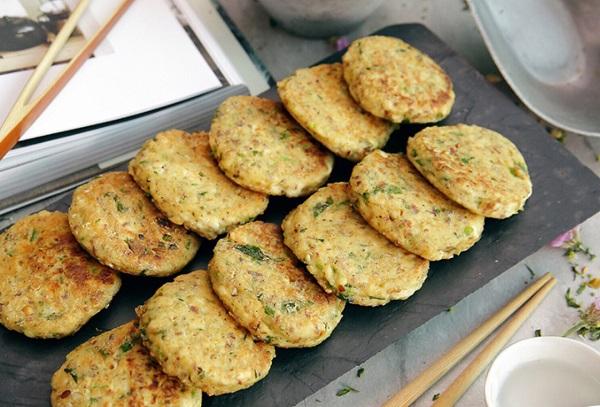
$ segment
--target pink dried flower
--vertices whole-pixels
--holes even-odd
[[[348,38],[344,36],[341,36],[336,39],[334,44],[337,51],[341,51],[348,47],[350,44],[350,42]]]
[[[559,248],[563,246],[563,245],[573,239],[576,235],[576,229],[572,229],[570,230],[565,232],[561,234],[554,239],[550,242],[550,246],[555,248]]]

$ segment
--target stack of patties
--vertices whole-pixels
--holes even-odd
[[[448,259],[470,248],[480,239],[484,224],[484,216],[502,218],[510,216],[522,208],[532,189],[524,159],[513,144],[498,133],[475,126],[464,125],[427,128],[409,140],[407,150],[411,154],[392,154],[379,151],[399,123],[430,123],[439,121],[449,116],[455,97],[450,77],[431,58],[399,39],[381,36],[371,36],[354,41],[343,57],[343,64],[322,65],[300,70],[278,83],[279,94],[287,110],[313,136],[338,156],[359,162],[353,170],[349,184],[331,184],[321,189],[288,215],[282,225],[286,244],[302,260],[324,290],[359,305],[381,305],[395,299],[405,299],[421,287],[427,274],[428,260]]]
[[[66,360],[52,376],[51,406],[113,406],[117,407],[138,406],[180,406],[199,407],[202,402],[202,392],[194,388],[184,386],[180,380],[163,372],[159,364],[150,356],[148,351],[142,344],[140,331],[137,321],[132,321],[92,338],[79,346],[67,355]]]
[[[197,236],[178,225],[172,223],[161,213],[127,173],[123,172],[109,172],[76,189],[68,212],[69,224],[74,235],[83,248],[100,262],[114,269],[131,275],[152,276],[166,276],[178,272],[193,259],[200,246],[200,242]]]
[[[280,347],[308,347],[317,345],[329,337],[341,319],[345,302],[334,295],[326,293],[300,265],[295,257],[284,244],[280,227],[276,225],[257,221],[239,227],[233,230],[224,238],[218,241],[208,268],[213,288],[232,316],[256,338]]]
[[[274,346],[256,340],[230,316],[212,290],[207,272],[201,269],[178,277],[164,285],[142,306],[137,309],[139,320],[133,321],[92,338],[68,354],[64,363],[52,376],[52,406],[73,406],[94,404],[108,406],[200,406],[203,394],[218,395],[233,392],[249,387],[266,376],[275,355]]]
[[[483,227],[483,218],[473,214],[449,201],[419,176],[401,187],[395,167],[366,188],[375,192],[375,200],[395,197],[404,191],[409,197],[415,190],[427,189],[432,207],[439,206],[456,211],[461,219],[449,227],[449,233],[453,236],[457,227],[462,230],[456,241],[441,245],[431,242],[431,247],[420,251],[413,246],[400,244],[387,230],[394,230],[411,218],[404,216],[405,206],[414,202],[382,208],[381,222],[371,222],[376,217],[367,215],[355,202],[355,185],[343,183],[331,184],[320,189],[287,216],[282,225],[286,245],[303,261],[322,289],[354,304],[366,306],[383,305],[392,300],[406,299],[419,289],[426,278],[430,259],[446,258],[469,247],[479,238]],[[342,64],[326,64],[300,70],[278,83],[278,92],[287,110],[309,133],[338,156],[353,161],[363,160],[355,169],[358,173],[371,156],[376,157],[400,122],[432,122],[446,118],[455,100],[451,81],[442,69],[428,57],[402,41],[387,37],[368,37],[354,42],[344,56]],[[433,233],[420,234],[416,230],[416,240],[428,240]],[[424,228],[444,226],[448,216],[438,221]],[[472,233],[463,240],[464,229],[472,228]],[[365,190],[358,193],[367,198],[370,192]],[[417,203],[423,196],[411,198]]]
[[[109,303],[121,284],[117,271],[137,276],[166,277],[181,271],[197,254],[201,238],[218,239],[207,271],[196,270],[165,284],[137,310],[138,319],[88,340],[70,353],[53,377],[51,402],[55,406],[96,405],[200,405],[203,392],[214,396],[245,389],[267,376],[277,347],[292,348],[316,346],[329,337],[341,320],[346,301],[361,306],[377,306],[412,296],[426,280],[430,261],[448,259],[470,248],[481,238],[485,217],[502,219],[521,211],[532,189],[525,160],[513,143],[494,131],[471,125],[428,127],[408,139],[407,154],[381,152],[392,132],[402,123],[433,123],[448,117],[455,99],[451,79],[431,58],[397,38],[374,36],[355,41],[343,57],[343,64],[327,64],[300,70],[277,84],[283,104],[249,95],[229,98],[217,109],[209,133],[168,130],[147,141],[129,165],[129,172],[109,172],[76,189],[68,215],[44,212],[25,218],[0,235],[0,322],[30,337],[61,337],[72,333]],[[278,225],[253,220],[267,209],[269,195],[296,197],[311,195]],[[333,169],[334,157],[327,151],[356,163],[349,181],[325,185]]]
[[[225,394],[249,387],[266,376],[276,353],[273,346],[255,339],[230,316],[211,288],[208,273],[202,269],[177,277],[174,281],[163,286],[138,310],[141,338],[143,343],[165,373],[176,377],[189,387],[201,390],[210,395]]]

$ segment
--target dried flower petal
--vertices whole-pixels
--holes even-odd
[[[564,244],[571,240],[572,240],[575,235],[575,229],[571,229],[571,230],[565,232],[561,234],[554,239],[550,242],[550,246],[556,248],[562,247]]]
[[[347,48],[350,44],[350,42],[348,38],[344,36],[343,36],[336,38],[334,43],[336,51],[341,51]]]

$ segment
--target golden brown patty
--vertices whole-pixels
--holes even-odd
[[[429,261],[397,247],[367,224],[363,218],[351,207],[348,183],[334,183],[321,188],[287,216],[282,225],[286,245],[306,264],[308,269],[326,291],[335,293],[351,302],[359,305],[374,306],[386,304],[391,300],[406,299],[421,287],[427,276]]]
[[[6,327],[31,337],[48,338],[57,338],[66,336],[75,332],[94,315],[107,306],[120,287],[121,281],[117,273],[93,259],[81,248],[71,233],[65,213],[43,211],[21,219],[0,235],[0,322]]]
[[[328,338],[341,319],[345,302],[330,294],[325,293],[306,271],[300,268],[297,260],[283,244],[283,238],[279,226],[261,222],[253,222],[234,229],[216,244],[213,257],[209,264],[209,272],[213,288],[226,307],[238,322],[245,327],[257,338],[281,347],[304,347],[315,346]]]
[[[354,167],[350,181],[352,199],[357,209],[369,224],[397,245],[429,260],[437,260],[450,258],[469,248],[480,239],[483,230],[484,218],[469,211],[450,200],[428,183],[410,163],[403,154],[390,154],[380,151],[374,151]]]
[[[147,350],[142,346],[137,323],[130,322],[88,340],[68,354],[65,363],[53,374],[51,400],[53,407],[89,406],[108,407],[130,407],[159,406],[199,407],[202,401],[202,391],[187,388],[176,378],[167,375],[161,371],[160,367],[150,356]]]
[[[123,272],[136,275],[161,276],[172,274],[182,269],[195,256],[200,244],[199,239],[184,228],[170,222],[152,203],[138,186],[126,172],[111,172],[103,175],[76,189],[68,213],[71,230],[78,241],[86,250],[102,263]]]
[[[284,105],[290,114],[309,132],[330,150],[339,156],[354,161],[358,161],[371,151],[384,146],[395,127],[393,123],[378,118],[363,110],[350,95],[343,77],[342,63],[318,65],[314,67],[297,70],[294,74],[278,83],[278,92]]]
[[[155,138],[146,142],[129,166],[129,172],[142,189],[150,194],[157,207],[175,224],[182,225],[208,239],[214,239],[220,234],[239,224],[244,223],[263,213],[268,204],[268,196],[245,189],[230,181],[219,169],[210,152],[207,133],[202,132],[190,134],[179,130],[170,130],[158,134]]]
[[[271,100],[248,96],[237,96],[229,98],[220,105],[213,119],[210,131],[210,145],[220,167],[228,177],[244,187],[270,195],[282,195],[293,197],[305,195],[315,190],[327,180],[333,168],[333,156],[316,144],[307,132],[287,114],[280,104]]]
[[[425,54],[401,40],[384,36],[371,36],[355,40],[343,57],[344,77],[354,98],[363,108],[376,116],[398,123],[405,121],[416,123],[438,122],[450,114],[455,97],[451,80],[441,67]]]
[[[501,134],[478,126],[460,124],[454,126],[428,127],[409,139],[407,149],[409,153],[408,157],[418,170],[437,188],[451,199],[474,212],[487,217],[502,219],[512,216],[524,207],[525,202],[532,192],[532,186],[525,160],[515,145]]]
[[[227,312],[211,288],[207,272],[202,269],[178,277],[172,282],[164,285],[138,310],[143,341],[153,357],[159,362],[165,373],[175,376],[187,385],[198,388],[210,395],[229,393],[249,387],[266,376],[275,355],[274,347],[262,342],[255,342],[250,334],[236,323]]]

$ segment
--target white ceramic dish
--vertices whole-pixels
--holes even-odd
[[[492,364],[487,376],[485,386],[485,399],[488,407],[512,407],[516,406],[539,407],[594,407],[600,404],[600,352],[591,347],[573,339],[558,337],[535,337],[515,343],[501,352]]]
[[[549,123],[566,130],[581,134],[600,137],[600,84],[598,80],[600,69],[600,0],[467,0],[486,44],[497,66],[513,90],[527,107]]]

